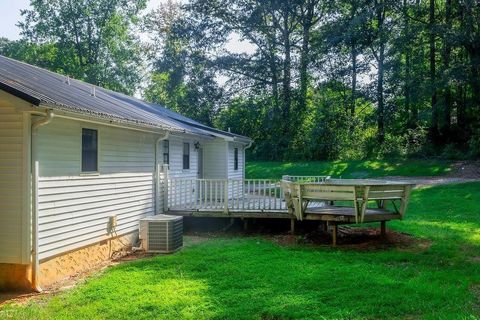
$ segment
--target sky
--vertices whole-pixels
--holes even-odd
[[[2,14],[2,19],[0,19],[0,37],[4,37],[12,40],[16,40],[20,38],[19,29],[16,25],[18,21],[22,19],[20,12],[21,9],[29,8],[30,0],[0,0],[0,11]],[[235,53],[252,52],[254,47],[251,43],[240,41],[238,35],[233,34],[231,40],[226,46],[227,50]],[[147,12],[156,7],[161,3],[167,0],[149,0],[147,6]]]
[[[12,40],[16,40],[20,38],[19,32],[20,31],[16,24],[21,18],[20,10],[28,8],[31,0],[0,0],[0,12],[2,12],[2,18],[0,21],[0,37],[5,37]],[[149,11],[153,8],[157,7],[161,2],[164,2],[164,0],[148,0],[147,10]]]

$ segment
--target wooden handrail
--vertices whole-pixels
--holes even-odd
[[[279,181],[271,179],[219,179],[171,178],[165,184],[167,187],[167,191],[168,210],[193,210],[200,211],[205,210],[223,212],[225,215],[232,211],[265,211],[286,210],[284,199],[284,193],[281,189]]]

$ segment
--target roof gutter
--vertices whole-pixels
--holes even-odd
[[[32,196],[32,233],[31,270],[32,288],[37,292],[42,292],[42,288],[40,287],[38,278],[39,270],[39,236],[38,232],[39,228],[38,222],[39,212],[38,187],[39,165],[37,158],[37,154],[38,150],[37,145],[37,131],[39,127],[44,126],[51,122],[55,114],[50,110],[48,110],[45,117],[32,122],[31,127],[31,168],[32,176],[31,174]]]
[[[96,117],[93,120],[92,118],[80,113],[70,112],[63,110],[56,110],[55,117],[60,118],[91,123],[101,125],[125,129],[133,130],[141,132],[151,133],[157,135],[162,132],[168,131],[174,134],[185,135],[189,135],[197,137],[200,136],[205,139],[209,139],[209,135],[206,134],[205,136],[197,133],[192,133],[177,129],[165,127],[165,128],[146,125],[147,124],[135,124],[127,122],[120,122],[112,120],[113,119],[102,121],[103,117]],[[50,108],[48,105],[41,105],[41,107]]]
[[[91,123],[108,126],[127,129],[144,132],[158,134],[159,130],[163,131],[167,129],[151,130],[146,129],[144,128],[148,126],[143,126],[143,128],[137,127],[131,124],[125,123],[113,123],[113,121],[105,121],[89,119],[88,117],[77,116],[77,113],[68,113],[64,111],[59,112],[57,111],[55,116],[58,118],[80,121]]]

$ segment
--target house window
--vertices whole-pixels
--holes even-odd
[[[238,169],[238,148],[234,148],[234,170],[237,171]]]
[[[82,172],[98,172],[98,131],[93,129],[88,129],[82,128]]]
[[[169,164],[169,140],[164,140],[163,145],[163,164]]]
[[[190,144],[188,143],[184,143],[183,146],[183,169],[190,169]]]

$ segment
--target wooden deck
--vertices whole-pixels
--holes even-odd
[[[201,217],[224,218],[246,218],[269,219],[296,219],[295,215],[289,212],[286,208],[274,210],[272,209],[230,210],[226,213],[220,210],[204,209],[171,208],[165,214],[188,217]],[[304,220],[317,220],[335,222],[342,224],[349,224],[356,223],[355,218],[356,214],[353,207],[343,206],[333,206],[322,203],[310,204],[306,210],[306,215]],[[372,222],[389,221],[391,220],[401,219],[401,215],[385,209],[366,209],[364,223]]]
[[[280,182],[272,180],[235,179],[231,180],[207,179],[176,179],[168,180],[165,214],[193,217],[244,218],[310,220],[325,221],[336,224],[344,224],[368,222],[379,222],[397,219],[402,219],[406,205],[411,184],[391,183],[385,181],[365,180],[328,180],[325,176],[311,177],[287,177]],[[344,206],[331,205],[334,201],[351,202],[352,206]],[[386,200],[394,204],[393,209],[386,207]],[[401,201],[397,209],[396,200]],[[368,204],[375,203],[376,209]]]

